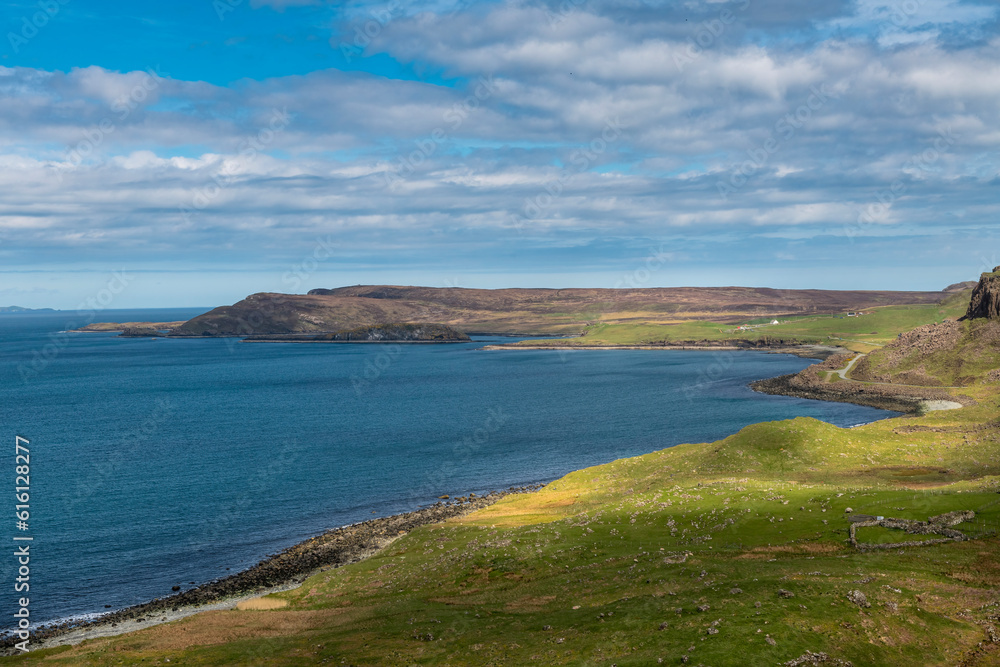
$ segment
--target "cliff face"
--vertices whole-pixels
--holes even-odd
[[[992,273],[983,273],[973,292],[969,306],[964,319],[968,320],[982,318],[994,320],[1000,320],[1000,267],[995,267]]]

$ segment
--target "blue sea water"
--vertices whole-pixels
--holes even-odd
[[[121,339],[112,334],[58,333],[79,324],[70,313],[0,314],[0,442],[9,453],[0,458],[0,495],[9,505],[7,525],[0,524],[0,541],[31,535],[30,607],[34,623],[130,605],[168,594],[173,585],[209,581],[252,565],[265,556],[329,528],[432,504],[440,494],[459,495],[554,479],[573,470],[682,443],[713,441],[754,422],[808,416],[846,427],[894,414],[860,406],[763,395],[747,388],[752,380],[795,372],[814,362],[788,355],[689,351],[484,351],[485,336],[469,344],[413,345],[242,343],[232,339]],[[15,434],[30,439],[30,521],[26,533],[15,528]],[[190,318],[205,309],[102,312],[105,321],[166,321]],[[0,619],[12,619],[17,562],[10,555],[0,557]]]

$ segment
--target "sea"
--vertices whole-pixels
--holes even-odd
[[[434,504],[441,495],[457,496],[550,481],[574,470],[685,443],[719,440],[752,423],[807,415],[846,428],[896,414],[867,407],[760,394],[748,389],[750,381],[799,371],[814,362],[791,355],[744,351],[487,351],[485,345],[519,339],[479,336],[470,343],[430,345],[245,343],[235,339],[183,339],[121,338],[112,333],[66,333],[84,322],[72,312],[0,314],[0,442],[6,452],[0,459],[0,500],[8,504],[0,531],[0,629],[14,626],[17,597],[29,597],[32,625],[102,613],[170,594],[172,586],[191,587],[250,567],[264,557],[331,528]],[[188,319],[208,309],[104,310],[98,321],[168,321]],[[30,547],[29,593],[14,593],[19,565],[13,553],[24,544]],[[28,451],[29,463],[15,460],[17,437]],[[16,486],[29,486],[27,503],[15,498]]]

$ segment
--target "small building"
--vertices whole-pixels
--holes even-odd
[[[771,324],[773,325],[777,325],[781,323],[779,321],[775,319],[776,320],[772,320]]]

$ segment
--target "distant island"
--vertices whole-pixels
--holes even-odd
[[[16,313],[39,312],[55,312],[55,309],[47,308],[35,309],[17,306],[9,306],[5,307],[0,307],[0,313]]]

